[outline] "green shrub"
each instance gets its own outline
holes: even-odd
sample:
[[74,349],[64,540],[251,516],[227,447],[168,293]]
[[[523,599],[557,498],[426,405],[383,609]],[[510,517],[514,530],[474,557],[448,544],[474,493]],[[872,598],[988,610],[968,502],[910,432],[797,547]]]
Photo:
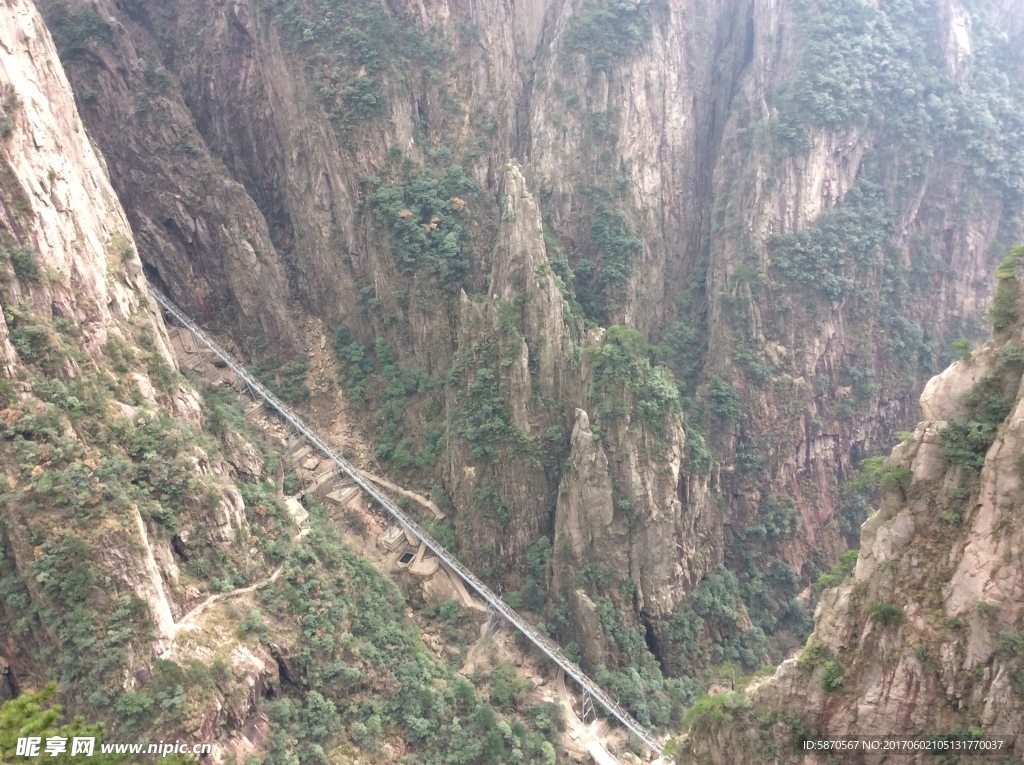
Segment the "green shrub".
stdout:
[[667,415],[680,410],[678,386],[672,373],[665,367],[651,364],[651,360],[654,350],[637,331],[616,325],[607,329],[601,346],[585,349],[585,356],[593,366],[593,381],[588,396],[598,404],[597,411],[599,416],[623,417],[631,414],[659,434],[665,432]]
[[740,692],[734,692],[699,697],[686,712],[683,719],[683,728],[688,731],[711,725],[717,726],[732,721],[737,711],[751,708],[752,702],[746,695]]
[[111,333],[103,348],[111,360],[111,364],[115,371],[122,374],[128,373],[131,369],[131,365],[135,358],[134,351],[131,346],[122,339]]
[[882,246],[888,234],[893,230],[894,218],[887,206],[880,186],[861,180],[856,188],[849,192],[841,204],[823,213],[813,225],[794,232],[772,235],[767,241],[773,271],[792,283],[811,289],[820,290],[830,301],[840,301],[845,297],[858,294],[864,288],[857,272],[877,267],[883,255]]
[[302,359],[285,363],[279,366],[276,360],[266,360],[253,366],[250,371],[271,390],[271,392],[285,403],[290,404],[300,403],[308,399],[311,392],[305,382],[306,377],[309,371],[309,360]]
[[341,102],[349,113],[360,120],[369,120],[381,113],[387,101],[380,89],[380,84],[377,78],[363,75],[358,75],[341,90]]
[[1004,661],[1008,668],[1012,682],[1018,693],[1024,693],[1024,634],[1013,630],[1004,630],[999,633],[996,648],[996,653]]
[[376,224],[389,232],[392,252],[400,269],[410,275],[422,269],[434,276],[441,287],[449,292],[460,288],[462,278],[470,265],[465,249],[469,235],[462,221],[467,217],[464,197],[476,191],[476,184],[461,165],[450,164],[438,173],[406,170],[396,183],[371,182],[373,190],[364,203]]
[[51,336],[50,330],[45,325],[19,322],[10,333],[10,340],[24,363],[47,366],[53,364],[56,360],[56,348]]
[[341,720],[334,702],[317,691],[313,690],[306,694],[302,717],[302,729],[304,734],[311,739],[321,741],[329,739],[337,735],[341,729]]
[[243,637],[247,635],[260,632],[263,627],[262,613],[258,609],[254,608],[249,610],[244,620],[240,623],[237,631],[239,636]]
[[5,233],[0,238],[0,259],[10,262],[17,278],[22,282],[36,282],[40,280],[42,274],[37,253],[32,247],[18,245],[14,239]]
[[821,682],[821,686],[827,693],[841,688],[844,684],[845,680],[844,673],[840,664],[834,660],[828,660],[822,665]]
[[[47,739],[54,737],[70,740],[78,737],[95,738],[95,751],[88,761],[97,765],[123,765],[129,760],[123,755],[101,754],[101,746],[106,737],[104,724],[88,725],[82,716],[76,717],[69,723],[58,725],[58,721],[62,715],[62,707],[51,702],[57,690],[56,683],[51,682],[40,691],[25,691],[16,698],[7,700],[0,708],[0,761],[11,762],[21,759],[16,753],[18,740],[26,734],[37,736],[45,743]],[[190,760],[173,754],[167,761],[167,765],[185,765]],[[54,758],[54,762],[70,762],[70,757],[66,755]]]
[[798,667],[805,672],[809,672],[827,660],[832,657],[832,653],[825,645],[815,638],[812,638],[798,655],[797,660]]
[[[341,543],[338,529],[318,512],[311,512],[312,530],[304,544],[291,550],[263,611],[297,624],[300,651],[295,662],[301,688],[313,689],[304,694],[292,685],[282,684],[282,692],[292,697],[270,704],[271,739],[266,748],[268,756],[279,758],[294,752],[304,762],[322,762],[321,750],[330,750],[343,728],[355,746],[374,751],[391,731],[399,729],[407,746],[406,755],[424,763],[480,762],[481,753],[500,749],[490,731],[509,730],[505,743],[521,751],[523,764],[541,762],[544,742],[558,739],[559,714],[555,706],[539,704],[522,709],[530,691],[529,682],[518,676],[511,664],[499,667],[490,680],[491,705],[504,707],[519,718],[506,718],[481,698],[468,678],[459,677],[447,663],[434,657],[420,642],[418,627],[406,616],[409,606],[396,586]],[[447,641],[457,642],[447,631],[454,623],[465,629],[468,616],[452,601],[435,610],[452,621],[445,623]]]
[[625,213],[600,200],[596,206],[585,257],[578,262],[575,270],[576,284],[576,294],[587,318],[603,325],[609,324],[611,307],[622,304],[626,297],[626,288],[632,272],[633,259],[642,251],[642,242],[633,230]]
[[952,343],[952,349],[954,350],[961,360],[968,360],[972,357],[971,345],[972,347],[971,341],[965,338],[961,338]]
[[1023,169],[1017,146],[1024,127],[1024,110],[1018,90],[1012,84],[1010,59],[1002,55],[1001,32],[988,24],[984,14],[971,12],[973,67],[969,76],[953,79],[932,52],[937,29],[921,0],[892,0],[882,5],[856,0],[806,3],[800,15],[799,34],[803,39],[802,59],[795,75],[774,93],[772,133],[784,149],[801,152],[808,144],[808,128],[814,125],[844,130],[855,126],[880,133],[886,142],[902,147],[909,178],[914,181],[938,148],[964,162],[976,179],[994,182],[1006,193],[1017,194]]
[[315,90],[328,114],[339,126],[342,139],[349,140],[356,134],[359,123],[381,116],[386,112],[386,100],[382,85],[389,75],[400,76],[407,72],[423,72],[432,76],[446,59],[445,51],[433,43],[428,33],[424,33],[418,19],[392,5],[373,0],[326,0],[309,7],[296,3],[260,2],[299,50],[312,76]]
[[998,428],[1010,414],[1016,393],[1016,385],[1020,376],[1012,370],[1001,369],[995,372],[991,371],[985,373],[968,392],[964,398],[964,413],[955,418],[939,434],[948,460],[972,470],[980,470],[984,463],[986,453],[994,441]]
[[521,704],[525,699],[531,687],[527,681],[516,674],[514,666],[509,663],[502,663],[495,672],[490,681],[489,695],[491,703],[501,711],[510,712]]
[[891,626],[901,623],[905,614],[902,609],[891,604],[885,603],[877,603],[871,608],[870,617],[874,622],[884,626]]
[[709,401],[712,414],[721,421],[736,424],[742,420],[743,413],[738,392],[722,378],[716,375],[711,381],[709,392]]
[[948,460],[953,463],[962,465],[973,470],[980,470],[984,464],[985,456],[995,437],[997,425],[993,423],[970,421],[959,417],[941,431],[941,440]]
[[1024,246],[1019,246],[1012,249],[1010,253],[1001,261],[994,274],[998,280],[1003,280],[1016,279],[1017,270],[1024,262]]
[[627,3],[616,0],[594,0],[580,6],[571,20],[566,39],[566,50],[572,53],[583,53],[594,70],[607,70],[618,60],[637,48],[650,37],[652,30],[652,14],[655,4],[652,0],[633,0]]
[[860,472],[849,484],[854,491],[871,492],[877,488],[900,488],[904,493],[909,489],[912,479],[912,471],[908,468],[898,466],[885,456],[874,456],[860,461]]
[[1016,279],[1000,280],[987,315],[987,317],[995,332],[1003,332],[1015,325],[1018,319],[1018,291]]
[[460,607],[457,601],[452,599],[448,599],[441,604],[438,610],[438,615],[444,620],[450,622],[454,620],[460,613]]
[[778,498],[773,495],[765,495],[760,503],[758,518],[743,530],[743,536],[748,539],[771,542],[786,541],[791,539],[798,533],[800,526],[800,517],[795,511],[795,501],[790,498]]
[[876,394],[880,392],[881,387],[875,378],[874,372],[869,369],[862,369],[855,367],[847,367],[844,371],[850,380],[854,395],[859,401],[866,402],[871,400]]
[[989,321],[996,332],[1002,332],[1014,326],[1018,320],[1018,281],[1016,277],[1017,271],[1024,259],[1024,245],[1013,249],[1001,262],[995,273],[998,280],[997,289],[987,315]]
[[513,424],[511,414],[503,399],[500,386],[500,370],[502,343],[500,339],[487,338],[474,344],[475,360],[470,354],[456,362],[448,376],[448,386],[461,391],[460,406],[449,415],[451,429],[468,443],[471,457],[476,460],[493,460],[503,453],[530,453],[532,446],[528,435]]
[[284,474],[282,482],[283,493],[287,496],[294,496],[302,489],[298,474],[292,470],[287,470]]
[[859,554],[859,550],[854,549],[845,551],[831,568],[829,572],[820,574],[816,582],[816,587],[820,590],[838,586],[854,571]]
[[71,10],[66,2],[60,1],[46,5],[46,21],[62,60],[66,62],[87,52],[90,40],[109,44],[113,37],[113,30],[93,8],[84,8]]
[[[667,635],[663,641],[662,660],[673,674],[699,675],[713,665],[728,663],[737,664],[747,671],[754,671],[764,663],[770,652],[768,633],[777,631],[785,621],[800,630],[804,628],[801,610],[791,610],[791,601],[797,590],[795,572],[785,564],[761,570],[749,564],[737,573],[721,566],[706,576],[684,604],[676,608],[669,621]],[[744,609],[756,624],[752,627],[747,626],[741,616]],[[714,641],[708,646],[705,635],[715,635]]]
[[885,471],[881,478],[881,486],[887,488],[900,488],[904,493],[909,489],[913,475],[911,470],[906,467],[898,467],[892,464],[889,469]]
[[141,731],[148,725],[154,712],[154,702],[148,693],[128,691],[122,695],[117,704],[116,711],[122,723],[130,730]]
[[1001,349],[999,363],[1002,368],[1016,371],[1024,368],[1024,352],[1018,344],[1014,343],[1008,343]]

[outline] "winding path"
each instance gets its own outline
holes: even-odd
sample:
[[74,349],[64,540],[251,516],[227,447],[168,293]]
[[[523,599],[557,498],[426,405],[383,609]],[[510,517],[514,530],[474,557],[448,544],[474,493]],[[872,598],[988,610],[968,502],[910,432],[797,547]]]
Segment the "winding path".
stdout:
[[[172,644],[180,630],[187,626],[216,603],[232,598],[251,593],[263,588],[275,582],[283,571],[285,564],[281,563],[271,575],[253,584],[227,592],[212,594],[185,614],[174,625],[173,632],[170,637]],[[307,527],[299,531],[291,540],[290,545],[298,544],[311,530]],[[172,652],[169,646],[163,653],[164,659]]]
[[431,512],[435,519],[442,520],[446,517],[443,511],[431,500],[417,492],[407,490],[381,477],[369,472],[364,469],[360,469],[360,473],[368,480],[384,488],[404,496],[426,508]]

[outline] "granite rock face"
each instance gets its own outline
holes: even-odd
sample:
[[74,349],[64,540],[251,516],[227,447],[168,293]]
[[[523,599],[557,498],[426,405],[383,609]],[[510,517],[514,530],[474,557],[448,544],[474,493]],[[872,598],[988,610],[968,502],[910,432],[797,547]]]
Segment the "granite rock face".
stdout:
[[[826,736],[922,736],[973,727],[1012,739],[1006,756],[1018,760],[1024,747],[1019,658],[1012,647],[1021,635],[1022,571],[1021,507],[1022,396],[1020,367],[1005,362],[1020,350],[1020,321],[928,383],[921,407],[950,419],[978,416],[962,378],[970,373],[978,381],[986,373],[999,376],[1012,401],[977,469],[947,455],[948,422],[923,421],[908,440],[893,449],[889,462],[892,480],[879,510],[862,525],[860,551],[853,574],[839,586],[823,591],[815,615],[815,629],[801,655],[782,664],[772,678],[747,690],[751,707],[729,722],[694,727],[680,746],[680,763],[762,763],[767,752],[775,752],[775,762],[806,762],[806,755],[783,741],[795,730],[817,731]],[[1015,277],[1003,281],[1020,294]],[[882,757],[878,762],[900,762],[897,756]]]
[[[211,584],[185,565],[183,537],[190,537],[197,551],[218,543],[222,555],[254,573],[267,565],[252,544],[245,504],[233,480],[243,471],[197,447],[178,473],[161,474],[169,493],[193,480],[204,482],[201,498],[184,491],[173,511],[176,534],[155,513],[151,495],[125,493],[144,481],[123,446],[83,447],[101,427],[117,420],[127,433],[160,422],[175,435],[200,432],[208,413],[199,393],[177,375],[163,317],[146,293],[147,281],[136,247],[139,218],[127,214],[112,186],[108,166],[91,141],[45,23],[32,1],[12,0],[0,12],[0,77],[5,125],[0,151],[0,227],[4,248],[3,305],[5,317],[0,327],[5,424],[33,415],[55,417],[64,455],[35,427],[17,435],[29,449],[31,471],[11,461],[12,430],[4,431],[5,493],[0,505],[0,556],[7,595],[0,607],[0,703],[27,688],[43,688],[67,653],[71,637],[86,634],[114,600],[139,620],[119,638],[103,635],[104,649],[92,643],[92,660],[123,659],[104,683],[120,692],[138,691],[153,679],[155,659],[171,647],[181,618]],[[251,657],[234,669],[249,680],[247,692],[228,701],[237,727],[254,714],[274,668]],[[217,693],[192,701],[195,714],[206,717],[206,740],[220,739],[218,754],[232,745],[218,723],[225,698]],[[235,434],[236,459],[249,474],[260,475],[264,458],[242,435]],[[81,689],[63,678],[59,693],[66,710],[96,716],[96,704],[82,704]],[[168,468],[171,458],[151,442],[147,469],[155,473]],[[231,632],[199,660],[212,662],[214,650],[243,650]],[[39,561],[54,558],[79,572],[39,570]],[[66,471],[76,477],[53,492],[52,482],[61,480]],[[60,598],[88,581],[86,592]],[[10,265],[13,251],[29,265]],[[50,555],[67,544],[74,554]],[[105,474],[97,472],[110,462],[117,467]]]
[[[31,3],[17,3],[7,9],[0,20],[3,43],[0,59],[2,81],[9,90],[6,109],[13,125],[5,141],[7,215],[5,229],[23,234],[37,250],[41,266],[52,269],[58,277],[47,283],[25,285],[18,297],[36,311],[82,325],[89,353],[100,355],[109,333],[119,334],[117,324],[141,313],[152,324],[166,359],[171,359],[162,327],[144,292],[145,282],[126,215],[110,184],[105,163],[94,150],[78,111],[69,85],[43,21]],[[17,363],[5,330],[0,348],[8,368]]]

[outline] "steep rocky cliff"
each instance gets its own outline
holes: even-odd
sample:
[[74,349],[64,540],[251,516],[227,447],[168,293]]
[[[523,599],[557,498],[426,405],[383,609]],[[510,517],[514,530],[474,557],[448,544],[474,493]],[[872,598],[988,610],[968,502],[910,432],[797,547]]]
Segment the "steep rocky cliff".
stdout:
[[[47,0],[41,2],[62,51],[85,122],[109,164],[148,273],[182,305],[230,334],[280,384],[302,372],[303,326],[338,328],[339,384],[313,400],[361,425],[381,470],[433,487],[453,505],[453,541],[478,572],[542,616],[594,666],[618,664],[635,643],[672,674],[694,676],[716,659],[755,665],[784,651],[807,622],[796,596],[853,538],[868,503],[840,489],[863,459],[913,421],[920,388],[950,357],[951,341],[977,335],[995,253],[1019,239],[1024,129],[1018,1],[970,9],[954,0],[817,3],[689,0],[502,2],[360,2]],[[612,642],[584,638],[597,613]]]
[[[1020,535],[1022,427],[1021,272],[1024,249],[1018,248],[1000,268],[1002,278],[991,316],[997,329],[992,340],[930,381],[920,401],[927,419],[892,454],[885,469],[884,494],[880,509],[863,524],[856,568],[839,586],[823,591],[815,616],[815,629],[802,653],[782,665],[771,679],[754,685],[745,697],[733,692],[705,700],[680,751],[679,762],[805,762],[801,736],[950,736],[967,739],[985,734],[1010,737],[1003,753],[992,761],[1018,762],[1024,745],[1024,721],[1021,717],[1021,556]],[[872,762],[903,761],[877,756]]]
[[[987,296],[994,251],[1017,242],[1020,223],[1019,111],[1007,110],[1003,95],[1019,91],[1019,83],[992,91],[990,83],[1011,73],[1015,54],[1000,48],[1006,40],[994,29],[995,17],[970,13],[956,3],[891,3],[880,4],[878,13],[854,2],[799,10],[769,4],[755,8],[754,59],[764,63],[748,71],[734,102],[716,175],[716,223],[709,276],[711,366],[744,395],[749,424],[741,423],[732,439],[738,479],[729,483],[739,509],[758,499],[753,487],[796,497],[804,531],[786,555],[795,566],[836,543],[834,524],[842,514],[831,487],[898,425],[914,418],[915,393],[947,355],[952,332],[972,337]],[[980,125],[999,114],[1008,133],[999,137]]]
[[[350,507],[344,524],[310,493],[299,500],[281,496],[298,479],[282,462],[283,428],[213,381],[233,383],[233,372],[209,369],[191,379],[178,372],[176,355],[190,342],[186,333],[167,328],[151,302],[129,221],[146,228],[144,213],[127,216],[75,107],[74,98],[44,21],[30,0],[11,0],[0,11],[0,300],[4,306],[0,336],[0,702],[53,681],[64,710],[105,724],[107,735],[119,742],[179,741],[213,746],[205,761],[327,762],[394,761],[413,756],[427,762],[500,761],[552,763],[564,724],[550,689],[539,693],[504,659],[462,678],[456,670],[478,627],[453,599],[430,611],[417,583],[402,590],[348,546],[354,539],[371,550],[388,527]],[[190,231],[193,256],[234,233],[210,201]],[[275,286],[272,262],[261,272],[252,247],[243,249],[253,287]],[[288,347],[289,315],[268,312],[261,327]],[[0,759],[15,758],[15,738],[40,730],[11,729],[6,708]],[[153,248],[177,241],[159,226],[147,230]],[[444,633],[447,645],[421,643],[421,628]],[[70,32],[57,18],[58,39]],[[234,183],[212,188],[236,194]]]
[[207,428],[222,412],[177,374],[162,318],[150,301],[128,220],[78,115],[72,93],[40,14],[31,3],[15,2],[0,12],[0,78],[4,87],[2,208],[4,401],[2,455],[4,482],[0,520],[0,643],[6,693],[59,680],[61,701],[73,711],[110,722],[117,734],[189,735],[217,741],[218,760],[235,750],[263,692],[276,683],[276,665],[263,647],[247,648],[230,633],[208,642],[205,652],[187,657],[172,647],[182,617],[210,594],[259,578],[268,567],[237,482],[242,474],[259,481],[264,459],[240,434]]
[[[250,540],[253,535],[235,479],[238,464],[261,469],[263,458],[238,436],[232,447],[202,431],[212,410],[176,371],[162,318],[150,303],[129,223],[76,111],[73,96],[41,17],[31,3],[8,3],[0,17],[0,77],[4,89],[0,223],[3,259],[3,439],[0,448],[4,477],[0,523],[0,645],[7,693],[59,679],[62,699],[73,710],[119,723],[114,730],[219,735],[222,710],[238,727],[253,713],[260,689],[275,681],[274,667],[229,639],[217,646],[216,658],[230,668],[222,682],[155,710],[154,697],[177,692],[170,661],[153,661],[161,654],[169,658],[177,621],[212,589],[232,587],[232,577],[255,578],[268,566]],[[207,672],[212,653],[192,667]]]

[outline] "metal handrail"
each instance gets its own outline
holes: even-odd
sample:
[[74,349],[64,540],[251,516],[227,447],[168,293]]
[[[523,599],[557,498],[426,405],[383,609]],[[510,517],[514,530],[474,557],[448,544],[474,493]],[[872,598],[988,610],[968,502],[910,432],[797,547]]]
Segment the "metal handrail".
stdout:
[[487,603],[523,634],[552,661],[571,677],[602,706],[659,756],[663,751],[662,744],[574,663],[563,654],[560,648],[526,621],[507,605],[457,559],[437,542],[388,497],[361,476],[360,471],[343,457],[337,454],[313,431],[272,393],[224,352],[189,318],[167,298],[149,285],[149,293],[166,311],[197,337],[231,369],[249,388],[253,393],[258,395],[299,432],[303,435],[361,488],[372,497],[396,520],[461,577]]

